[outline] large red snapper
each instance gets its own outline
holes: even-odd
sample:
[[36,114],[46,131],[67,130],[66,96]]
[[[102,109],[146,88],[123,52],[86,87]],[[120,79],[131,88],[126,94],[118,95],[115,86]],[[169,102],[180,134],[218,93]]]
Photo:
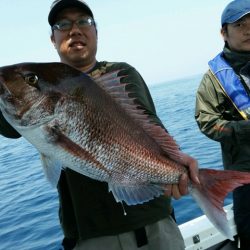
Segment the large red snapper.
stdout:
[[[59,178],[61,169],[67,167],[96,180],[107,182],[117,202],[123,201],[130,205],[142,203],[163,194],[167,184],[177,184],[182,173],[188,172],[185,166],[187,156],[179,150],[179,147],[165,129],[155,124],[144,112],[143,107],[136,105],[125,90],[125,84],[120,84],[119,71],[106,74],[94,80],[79,71],[61,63],[23,63],[0,68],[0,108],[7,121],[25,138],[36,147],[40,154],[46,175],[50,181],[56,184]],[[241,185],[250,182],[250,174],[236,171],[224,171],[201,169],[199,173],[200,185],[190,183],[190,192],[208,217],[221,232],[233,240],[233,236],[228,227],[226,217],[222,207],[224,198],[228,192]]]

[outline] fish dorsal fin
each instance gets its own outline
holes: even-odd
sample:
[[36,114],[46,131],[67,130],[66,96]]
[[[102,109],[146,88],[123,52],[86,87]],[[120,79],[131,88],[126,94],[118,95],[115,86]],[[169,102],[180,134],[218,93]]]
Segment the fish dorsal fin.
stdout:
[[154,122],[146,112],[145,108],[135,102],[135,98],[128,97],[129,95],[134,93],[126,91],[126,86],[130,84],[129,82],[125,83],[121,83],[121,79],[126,77],[126,75],[119,76],[118,73],[123,70],[116,70],[93,78],[97,84],[103,88],[124,110],[124,111],[138,123],[150,137],[154,139],[164,152],[172,159],[180,163],[184,163],[183,157],[183,153],[179,149],[178,145],[171,135],[169,135],[167,131],[159,125]]

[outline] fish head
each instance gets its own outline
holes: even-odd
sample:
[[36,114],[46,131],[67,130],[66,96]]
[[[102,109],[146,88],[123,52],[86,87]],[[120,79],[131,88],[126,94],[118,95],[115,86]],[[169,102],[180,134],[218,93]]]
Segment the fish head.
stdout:
[[85,75],[81,72],[63,63],[22,63],[1,67],[0,68],[0,109],[6,119],[11,125],[15,127],[17,126],[26,127],[43,123],[52,117],[54,109],[59,100],[66,94],[69,94],[72,89],[71,83],[75,82],[75,79],[80,76]]

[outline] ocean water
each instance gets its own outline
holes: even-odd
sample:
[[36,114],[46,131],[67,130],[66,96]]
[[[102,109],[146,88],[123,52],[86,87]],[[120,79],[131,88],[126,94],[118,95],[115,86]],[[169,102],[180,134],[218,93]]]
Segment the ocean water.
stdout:
[[[0,250],[59,250],[61,241],[63,237],[60,227],[58,217],[58,200],[57,193],[45,179],[38,154],[34,148],[22,138],[16,140],[4,138],[0,136],[0,245]],[[173,136],[184,152],[189,154],[197,159],[201,167],[221,169],[222,165],[219,144],[210,140],[200,133],[194,119],[195,94],[202,76],[195,76],[188,78],[167,82],[152,86],[148,86],[154,100],[158,115],[161,119],[171,135]],[[177,201],[173,201],[176,217],[178,225],[203,214],[189,194]],[[226,200],[225,205],[231,202],[230,195]]]

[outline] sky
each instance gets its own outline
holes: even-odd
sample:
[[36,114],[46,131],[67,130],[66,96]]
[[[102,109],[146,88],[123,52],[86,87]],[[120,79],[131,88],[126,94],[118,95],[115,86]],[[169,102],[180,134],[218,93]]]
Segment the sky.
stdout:
[[[220,33],[220,20],[222,11],[230,1],[226,0],[153,0],[86,0],[94,14],[98,30],[98,48],[97,61],[127,62],[138,70],[148,85],[174,80],[205,73],[208,68],[207,62],[222,50],[224,43]],[[0,45],[0,66],[24,62],[58,62],[59,58],[50,40],[50,27],[47,18],[52,0],[0,0],[0,26],[1,30]]]

